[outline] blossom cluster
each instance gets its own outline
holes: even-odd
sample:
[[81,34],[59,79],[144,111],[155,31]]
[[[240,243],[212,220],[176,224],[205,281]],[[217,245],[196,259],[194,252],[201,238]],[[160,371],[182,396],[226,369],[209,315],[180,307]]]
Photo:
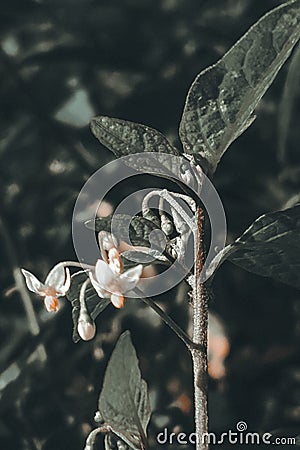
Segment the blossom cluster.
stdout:
[[[87,281],[91,283],[99,297],[99,301],[105,298],[110,298],[111,303],[117,308],[122,308],[125,300],[125,295],[134,289],[137,285],[142,274],[143,266],[140,264],[128,270],[124,271],[120,254],[115,244],[110,243],[109,247],[102,251],[102,255],[103,259],[98,259],[95,265],[85,269],[88,277]],[[58,298],[66,295],[70,289],[71,283],[71,276],[69,266],[77,266],[81,268],[83,265],[72,262],[61,262],[54,266],[47,276],[44,283],[39,280],[34,274],[22,268],[22,270],[28,289],[43,298],[45,307],[48,312],[57,312],[59,309],[59,303]],[[95,324],[89,316],[85,305],[81,309],[78,325],[78,332],[81,338],[85,340],[93,339],[95,332]]]

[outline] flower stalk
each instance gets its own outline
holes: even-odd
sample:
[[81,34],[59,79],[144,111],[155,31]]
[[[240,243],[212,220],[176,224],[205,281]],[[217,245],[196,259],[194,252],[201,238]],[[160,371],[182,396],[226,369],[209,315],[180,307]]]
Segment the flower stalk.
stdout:
[[143,293],[140,289],[136,288],[135,291],[140,294],[141,294],[140,299],[146,304],[152,308],[160,317],[184,343],[188,349],[192,352],[194,348],[199,347],[193,343],[193,342],[184,330],[166,313],[159,307],[151,297],[143,297]]
[[96,331],[96,326],[94,322],[90,316],[87,309],[85,301],[85,295],[86,289],[90,282],[90,278],[87,278],[81,287],[79,296],[80,310],[78,321],[77,330],[80,337],[85,341],[93,339],[95,335]]

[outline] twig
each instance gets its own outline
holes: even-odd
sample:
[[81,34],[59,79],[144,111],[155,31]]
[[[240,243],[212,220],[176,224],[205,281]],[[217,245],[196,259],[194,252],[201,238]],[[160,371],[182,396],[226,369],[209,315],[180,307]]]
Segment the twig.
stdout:
[[143,293],[140,289],[136,288],[135,291],[139,294],[142,301],[153,309],[161,318],[176,334],[184,343],[188,349],[192,352],[192,349],[199,348],[197,344],[195,345],[187,334],[171,317],[160,308],[151,297],[143,297]]

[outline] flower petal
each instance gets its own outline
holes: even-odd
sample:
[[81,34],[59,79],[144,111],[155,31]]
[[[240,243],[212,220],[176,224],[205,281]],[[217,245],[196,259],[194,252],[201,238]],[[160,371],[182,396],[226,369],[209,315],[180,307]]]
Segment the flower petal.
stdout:
[[119,309],[123,307],[125,299],[123,295],[115,293],[113,293],[110,298],[112,303],[114,307]]
[[120,274],[122,270],[122,261],[120,257],[118,250],[114,247],[109,250],[108,254],[109,266],[114,273],[116,274]]
[[58,263],[57,265],[53,267],[51,271],[49,273],[45,281],[45,285],[48,286],[54,287],[56,291],[61,291],[65,283],[66,277],[66,270],[63,264],[62,263]]
[[98,233],[98,240],[101,252],[102,259],[106,262],[108,262],[108,254],[107,256],[108,251],[112,248],[116,248],[118,245],[117,239],[110,233],[106,231],[103,230]]
[[111,269],[108,264],[101,260],[98,260],[95,267],[95,277],[98,283],[102,289],[106,289],[109,290],[109,287],[114,284],[115,281],[117,277]]
[[142,273],[143,267],[142,263],[141,264],[137,266],[128,270],[122,274],[120,276],[119,282],[118,284],[122,293],[125,293],[133,289],[138,283]]
[[25,278],[25,281],[28,289],[32,292],[39,294],[42,292],[45,287],[43,283],[42,283],[30,272],[24,269],[21,269],[22,272]]
[[109,295],[100,285],[97,281],[93,272],[90,272],[89,275],[90,280],[92,285],[96,291],[99,297],[103,298],[108,297],[109,297]]
[[59,309],[59,303],[57,298],[52,296],[46,296],[44,300],[44,304],[48,312],[57,312]]

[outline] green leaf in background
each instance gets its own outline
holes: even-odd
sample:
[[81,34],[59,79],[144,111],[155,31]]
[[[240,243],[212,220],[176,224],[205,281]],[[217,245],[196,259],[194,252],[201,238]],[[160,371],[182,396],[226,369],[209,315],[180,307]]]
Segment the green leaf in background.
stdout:
[[138,153],[148,152],[165,153],[176,155],[179,154],[176,148],[174,148],[160,132],[144,125],[119,119],[102,116],[100,116],[91,120],[91,130],[95,137],[118,157]]
[[300,205],[296,205],[295,207],[280,211],[265,214],[258,218],[234,243],[227,246],[215,259],[212,263],[214,270],[224,261],[227,259],[237,265],[249,271],[265,277],[270,277],[300,289]]
[[103,427],[109,429],[127,443],[131,449],[137,450],[146,448],[146,431],[151,413],[147,387],[146,383],[141,377],[137,355],[131,340],[130,334],[127,330],[120,337],[109,361],[106,371],[103,385],[98,404],[100,414],[104,422]]
[[212,172],[214,172],[222,156],[231,143],[250,126],[254,119],[253,112],[258,103],[274,79],[300,37],[300,0],[296,0],[279,6],[265,15],[215,64],[201,72],[194,81],[188,94],[180,126],[180,136],[185,153],[199,155],[207,160]]
[[132,217],[124,214],[113,214],[115,215],[88,221],[84,224],[90,229],[92,229],[97,232],[106,231],[113,234],[117,239],[122,240],[132,245],[150,247],[151,244],[160,248],[164,241],[167,239],[165,235],[155,223],[141,216],[136,216]]
[[[86,272],[78,272],[73,275],[72,278],[71,286],[66,296],[72,305],[73,334],[73,340],[76,344],[81,339],[79,335],[77,330],[78,322],[79,318],[80,308],[79,296],[81,287],[83,283],[87,278]],[[88,285],[85,294],[85,301],[88,312],[94,321],[100,313],[101,314],[104,310],[110,303],[110,299],[106,298],[101,299],[91,285]]]

